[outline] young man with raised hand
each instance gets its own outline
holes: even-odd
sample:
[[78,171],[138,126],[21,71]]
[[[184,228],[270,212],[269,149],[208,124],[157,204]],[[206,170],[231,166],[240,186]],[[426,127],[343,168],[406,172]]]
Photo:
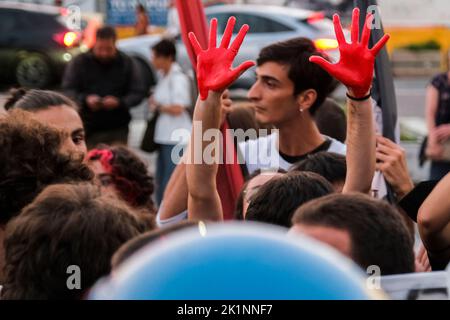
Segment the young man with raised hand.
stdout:
[[[375,167],[375,138],[370,97],[370,87],[372,81],[375,57],[389,38],[386,34],[372,49],[368,49],[370,30],[368,26],[373,16],[368,14],[360,42],[358,29],[359,9],[353,11],[352,30],[352,43],[346,43],[338,15],[333,19],[341,57],[337,64],[331,64],[321,56],[319,52],[309,49],[308,39],[288,40],[275,46],[290,46],[292,41],[301,42],[304,46],[306,53],[302,51],[293,53],[309,61],[302,61],[305,70],[314,70],[315,77],[329,77],[327,73],[321,73],[319,66],[344,84],[348,90],[347,176],[343,192],[357,191],[365,193],[369,192]],[[319,104],[315,102],[325,99],[326,94],[323,89],[327,81],[315,78],[298,80],[289,76],[292,66],[282,60],[268,60],[258,60],[257,81],[249,91],[249,97],[256,103],[258,120],[266,120],[275,124],[279,131],[279,156],[289,165],[289,158],[297,160],[308,154],[324,150],[339,151],[339,144],[320,134],[312,120],[312,114]],[[248,28],[244,26],[229,49],[227,49],[234,24],[234,18],[230,18],[220,48],[215,48],[216,21],[211,24],[209,49],[202,50],[191,33],[190,37],[197,55],[197,67],[200,95],[194,115],[194,121],[202,121],[202,136],[207,129],[220,128],[220,94],[238,77],[240,73],[253,64],[248,61],[236,69],[231,69],[233,60]],[[175,172],[180,176],[174,176],[163,207],[158,220],[173,219],[182,209],[184,196],[180,191],[189,191],[189,219],[222,220],[220,201],[216,187],[215,174],[217,170],[217,164],[195,164],[189,160]],[[247,168],[252,172],[252,152],[248,153],[245,145],[240,149],[251,158],[246,159]],[[203,140],[193,130],[191,142]],[[188,153],[193,159],[194,147]],[[202,142],[202,151],[209,144]],[[183,166],[186,168],[186,178],[183,177]],[[259,162],[255,169],[264,165]],[[330,148],[334,144],[336,149]],[[284,162],[280,161],[282,168]],[[345,150],[342,146],[341,153]]]

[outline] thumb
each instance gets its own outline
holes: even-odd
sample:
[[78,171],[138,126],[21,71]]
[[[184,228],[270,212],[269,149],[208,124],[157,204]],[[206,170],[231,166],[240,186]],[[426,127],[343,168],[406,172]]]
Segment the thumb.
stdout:
[[232,77],[234,80],[236,79],[243,73],[248,69],[254,66],[256,62],[252,61],[246,61],[244,62],[236,68],[231,70],[232,72]]
[[309,59],[309,61],[318,65],[326,71],[331,75],[334,76],[334,65],[322,57],[318,56],[311,56]]

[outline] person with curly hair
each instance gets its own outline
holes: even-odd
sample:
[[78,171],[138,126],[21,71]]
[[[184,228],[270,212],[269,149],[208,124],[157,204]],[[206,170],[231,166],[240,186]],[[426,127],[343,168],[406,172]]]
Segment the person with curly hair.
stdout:
[[129,148],[120,145],[112,146],[101,144],[95,149],[88,152],[86,159],[88,164],[95,174],[97,183],[102,186],[105,193],[111,193],[117,196],[131,206],[135,208],[143,209],[153,214],[155,211],[154,203],[152,197],[154,190],[153,178],[149,173],[146,164],[133,152]]
[[122,201],[101,193],[100,189],[92,184],[85,183],[76,185],[66,184],[51,185],[47,188],[13,220],[7,225],[5,240],[5,278],[1,299],[59,299],[70,300],[83,298],[88,290],[99,278],[108,274],[111,269],[110,260],[117,249],[126,242],[144,232],[152,229],[154,225],[145,222],[128,206]]
[[0,118],[0,164],[0,221],[0,284],[3,258],[3,239],[4,229],[9,220],[18,214],[27,205],[47,186],[56,183],[90,181],[93,177],[92,171],[79,158],[63,153],[63,149],[66,133],[59,131],[36,120],[30,113],[20,110],[13,110]]
[[78,112],[79,110],[78,106],[74,101],[59,93],[47,90],[28,90],[21,88],[17,89],[12,89],[8,98],[4,106],[6,110],[19,109],[31,112],[34,118],[44,124],[55,127],[57,129],[66,132],[63,148],[65,153],[79,154],[80,159],[84,157],[87,151],[85,139],[85,130],[80,116]]

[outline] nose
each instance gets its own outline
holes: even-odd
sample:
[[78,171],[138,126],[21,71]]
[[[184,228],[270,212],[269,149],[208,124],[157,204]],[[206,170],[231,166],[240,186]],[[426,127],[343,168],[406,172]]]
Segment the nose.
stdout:
[[259,81],[257,80],[252,86],[249,90],[247,95],[250,100],[254,102],[260,100],[260,94],[259,85]]

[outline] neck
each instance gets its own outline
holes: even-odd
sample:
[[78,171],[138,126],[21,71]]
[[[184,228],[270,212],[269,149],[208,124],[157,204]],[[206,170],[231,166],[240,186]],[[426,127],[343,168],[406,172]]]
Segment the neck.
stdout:
[[167,75],[170,71],[172,66],[172,62],[171,62],[169,63],[168,63],[162,67],[162,71],[164,75]]
[[279,150],[284,154],[292,156],[298,156],[310,152],[320,146],[325,140],[319,131],[308,111],[304,111],[301,115],[279,126]]

